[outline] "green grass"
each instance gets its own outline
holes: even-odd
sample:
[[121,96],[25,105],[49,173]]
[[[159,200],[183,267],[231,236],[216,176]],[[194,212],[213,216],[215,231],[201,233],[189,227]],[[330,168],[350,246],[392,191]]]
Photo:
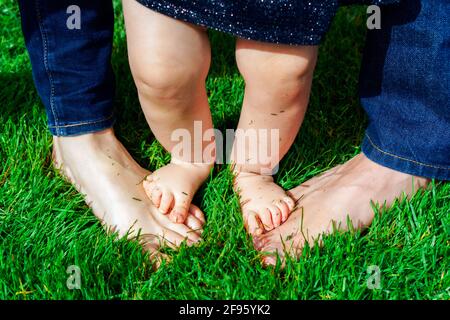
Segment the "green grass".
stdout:
[[[258,256],[244,230],[236,199],[230,187],[230,177],[225,167],[217,166],[213,174],[196,199],[206,214],[208,220],[204,235],[205,241],[195,248],[182,248],[173,255],[173,261],[154,272],[137,245],[126,241],[114,241],[113,236],[107,236],[79,194],[51,168],[51,137],[46,128],[46,118],[32,82],[29,62],[21,35],[18,9],[15,0],[0,0],[0,226],[0,299],[450,299],[450,240],[450,184],[433,184],[431,189],[395,206],[374,221],[373,226],[365,233],[347,233],[325,237],[325,247],[305,250],[299,262],[288,261],[285,271],[261,268]],[[358,102],[357,83],[365,30],[364,8],[357,7],[340,10],[326,41],[321,48],[309,111],[297,141],[281,165],[277,180],[285,188],[291,188],[320,172],[346,160],[358,153],[366,122],[364,113]],[[151,135],[140,109],[127,61],[124,29],[120,9],[118,5],[113,61],[118,77],[117,107],[119,118],[116,128],[119,138],[141,164],[153,170],[167,161],[168,157]],[[243,82],[234,63],[233,38],[212,32],[213,52],[213,66],[207,82],[215,125],[222,130],[236,127],[243,95]],[[78,265],[82,273],[81,290],[69,290],[66,286],[66,268],[71,265]],[[381,270],[381,289],[367,289],[367,267],[376,264]]]

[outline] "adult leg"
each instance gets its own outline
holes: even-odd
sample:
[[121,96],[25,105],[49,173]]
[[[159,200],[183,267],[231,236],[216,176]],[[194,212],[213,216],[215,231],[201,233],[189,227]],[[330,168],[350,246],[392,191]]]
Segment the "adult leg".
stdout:
[[[142,243],[152,254],[156,254],[160,244],[164,242],[178,245],[187,236],[191,242],[199,240],[199,235],[191,232],[191,227],[176,225],[161,217],[146,199],[142,184],[138,183],[149,173],[136,163],[115,136],[111,127],[114,121],[112,107],[114,91],[114,81],[110,62],[113,28],[113,14],[112,3],[108,1],[98,1],[80,0],[75,2],[80,12],[80,29],[68,27],[67,19],[74,13],[74,1],[30,0],[21,0],[20,5],[23,30],[33,69],[33,74],[38,92],[47,110],[50,131],[54,135],[53,142],[55,163],[77,188],[81,192],[86,195],[86,202],[91,205],[95,215],[102,221],[107,229],[113,229],[121,235],[128,234],[132,239],[140,230]],[[199,209],[193,207],[190,222],[193,228],[201,228],[203,217]]]
[[315,178],[292,190],[294,196],[301,199],[301,207],[293,213],[286,223],[272,232],[257,239],[255,246],[266,253],[265,263],[275,264],[275,253],[298,255],[306,241],[312,243],[313,239],[319,239],[323,233],[330,233],[335,225],[345,231],[348,217],[357,229],[370,226],[375,213],[371,206],[371,202],[388,207],[400,196],[410,196],[432,179],[450,180],[450,95],[450,47],[450,34],[447,17],[450,12],[450,6],[444,1],[421,2],[417,1],[403,1],[398,5],[385,7],[382,11],[383,25],[381,30],[369,31],[361,82],[361,100],[370,121],[362,147],[363,153],[346,163],[333,169],[321,176]]

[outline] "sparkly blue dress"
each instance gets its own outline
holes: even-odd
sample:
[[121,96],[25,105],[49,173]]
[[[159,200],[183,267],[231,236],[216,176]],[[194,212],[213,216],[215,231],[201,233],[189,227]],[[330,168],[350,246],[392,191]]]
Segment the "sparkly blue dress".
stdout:
[[340,2],[350,3],[383,4],[398,2],[400,0],[136,0],[147,7],[170,17],[224,32],[243,38],[258,41],[296,45],[318,45],[328,29],[331,21],[336,12]]

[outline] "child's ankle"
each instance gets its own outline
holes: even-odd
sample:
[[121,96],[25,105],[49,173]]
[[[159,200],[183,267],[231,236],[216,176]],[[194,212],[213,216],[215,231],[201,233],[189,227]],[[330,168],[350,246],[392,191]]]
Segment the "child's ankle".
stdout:
[[235,177],[248,177],[263,176],[272,177],[273,175],[271,170],[264,168],[256,166],[257,167],[253,166],[249,167],[247,166],[231,165],[231,170]]
[[262,179],[267,182],[269,181],[273,181],[273,176],[271,175],[262,174],[257,172],[243,171],[239,171],[233,170],[232,172],[234,176],[234,183],[238,183],[240,181],[251,180],[255,178],[259,179],[258,180]]
[[172,157],[170,163],[172,164],[181,166],[186,167],[194,167],[200,169],[208,170],[209,171],[214,166],[214,162],[195,162],[185,161],[175,157]]

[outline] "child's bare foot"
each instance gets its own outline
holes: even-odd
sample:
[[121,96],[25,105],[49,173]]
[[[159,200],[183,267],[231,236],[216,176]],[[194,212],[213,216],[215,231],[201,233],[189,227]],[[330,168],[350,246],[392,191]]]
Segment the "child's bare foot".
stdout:
[[259,235],[278,226],[285,221],[294,206],[294,202],[283,189],[274,183],[272,177],[259,175],[255,173],[273,172],[274,168],[286,154],[294,141],[304,117],[308,104],[313,74],[317,58],[318,46],[288,46],[242,39],[238,39],[236,45],[236,59],[238,68],[245,82],[245,91],[241,114],[237,131],[244,134],[236,134],[231,157],[232,161],[235,165],[234,171],[239,172],[235,184],[235,190],[240,193],[242,209],[247,230],[253,235]]
[[299,256],[307,240],[312,247],[315,239],[320,241],[321,235],[333,232],[333,227],[344,231],[348,229],[347,216],[350,220],[354,228],[360,229],[367,228],[371,224],[375,214],[371,203],[387,207],[393,204],[396,198],[403,196],[411,196],[419,189],[427,185],[428,179],[416,177],[384,167],[368,159],[365,155],[361,153],[351,160],[340,166],[331,169],[321,176],[315,177],[292,190],[291,193],[295,199],[299,199],[299,208],[293,212],[287,221],[277,229],[254,239],[256,248],[264,253],[263,262],[272,265],[276,264],[276,255],[278,254],[283,262],[285,254],[289,254],[295,257]]
[[112,130],[106,130],[101,132],[73,137],[54,137],[54,158],[55,164],[68,179],[75,185],[78,190],[86,196],[86,203],[90,205],[94,213],[102,222],[106,229],[113,230],[121,236],[128,235],[129,238],[136,239],[142,244],[144,249],[150,252],[151,257],[159,259],[163,256],[159,253],[159,249],[162,245],[179,246],[185,239],[189,245],[199,241],[204,221],[203,213],[195,206],[190,207],[188,218],[185,225],[172,223],[166,216],[161,215],[146,196],[142,182],[149,172],[140,167],[116,138]]
[[144,182],[144,187],[145,191],[152,202],[159,210],[163,214],[169,214],[169,218],[172,222],[179,223],[184,223],[189,213],[189,209],[193,197],[198,189],[208,176],[213,164],[197,164],[185,162],[172,158],[171,162],[167,165],[157,170],[146,178]]
[[[188,210],[194,194],[210,173],[211,164],[196,164],[187,162],[212,162],[203,158],[203,151],[211,142],[199,141],[194,137],[203,137],[206,130],[212,129],[212,121],[205,84],[210,64],[210,47],[206,30],[191,24],[183,22],[146,8],[136,1],[122,1],[126,26],[129,58],[130,65],[139,95],[141,106],[151,130],[164,148],[173,154],[175,149],[179,144],[179,140],[172,138],[177,131],[187,130],[192,138],[188,144],[193,152],[188,152],[185,148],[182,157],[186,162],[178,161],[173,156],[171,163],[157,170],[147,178],[144,184],[145,191],[155,206],[173,222],[183,223],[188,215]],[[195,133],[199,125],[200,134]],[[201,145],[197,153],[197,142]]]
[[262,175],[251,173],[241,172],[235,175],[234,186],[235,190],[240,196],[241,209],[243,214],[244,222],[248,232],[253,235],[261,235],[265,231],[269,231],[279,226],[286,221],[290,213],[295,206],[295,202],[281,187],[274,183],[272,176]]

